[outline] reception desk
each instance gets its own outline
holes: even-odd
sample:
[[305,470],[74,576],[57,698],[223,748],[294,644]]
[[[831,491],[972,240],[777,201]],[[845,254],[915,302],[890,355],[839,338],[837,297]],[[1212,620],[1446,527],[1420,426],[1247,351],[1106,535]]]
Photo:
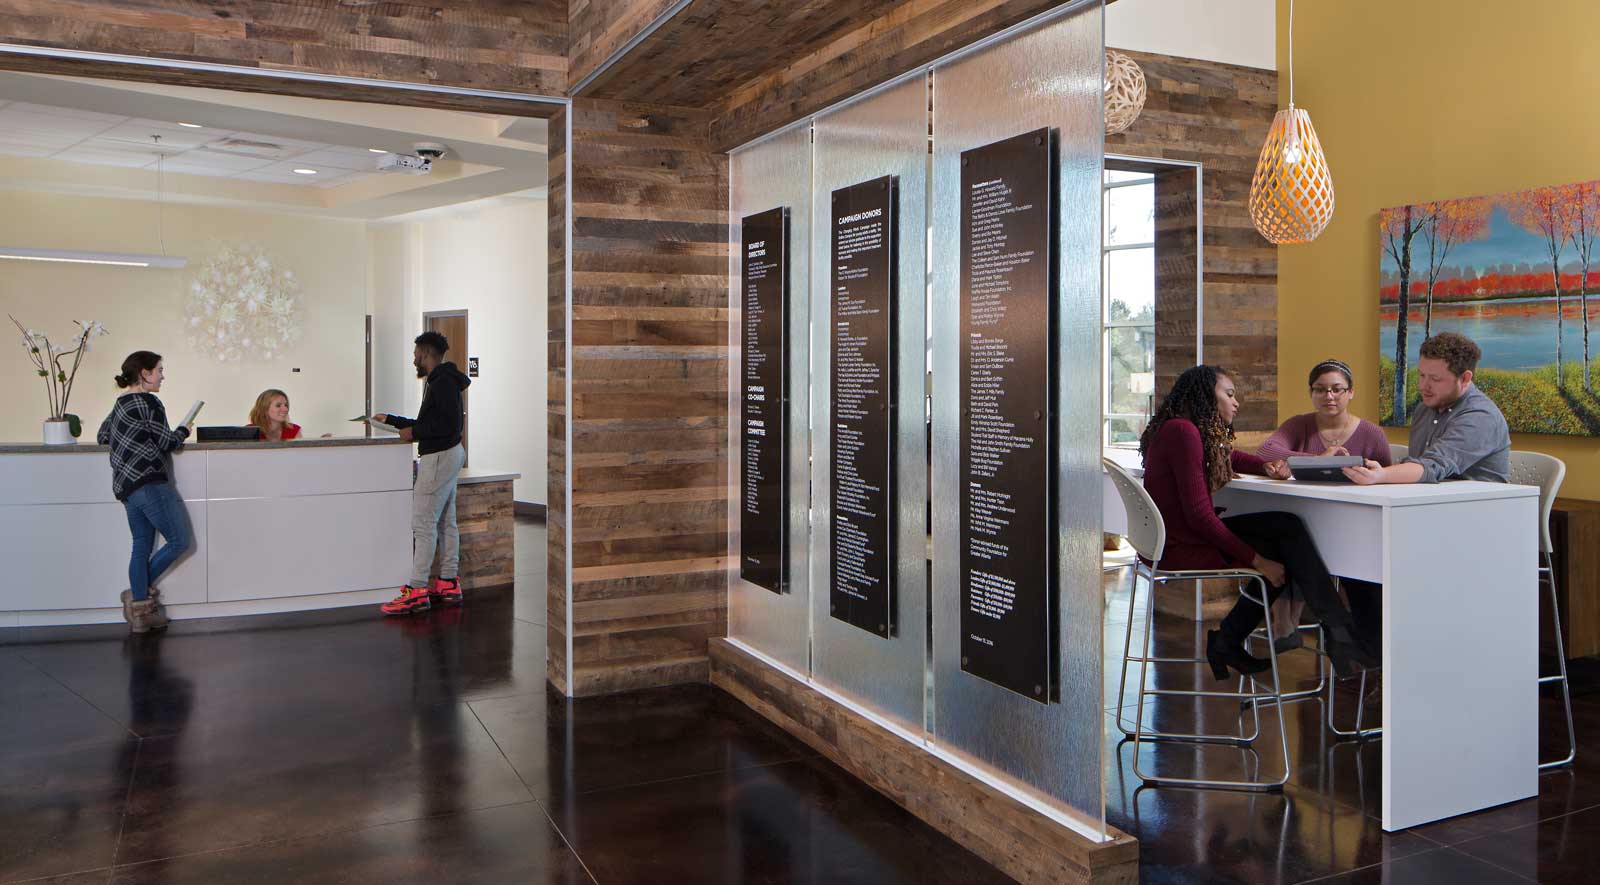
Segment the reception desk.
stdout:
[[[407,580],[411,557],[410,508],[413,446],[391,438],[188,444],[173,455],[174,481],[194,527],[195,547],[158,583],[173,618],[211,617],[321,608],[385,601]],[[0,557],[10,572],[0,587],[0,627],[120,622],[119,593],[126,588],[130,537],[123,506],[113,498],[106,446],[0,445]]]

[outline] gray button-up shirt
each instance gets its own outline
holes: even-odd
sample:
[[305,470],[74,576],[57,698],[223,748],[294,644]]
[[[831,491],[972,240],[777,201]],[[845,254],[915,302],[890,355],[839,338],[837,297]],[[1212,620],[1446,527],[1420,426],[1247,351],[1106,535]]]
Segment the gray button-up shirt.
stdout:
[[1474,385],[1469,385],[1467,391],[1450,406],[1438,411],[1420,404],[1410,429],[1408,462],[1420,463],[1425,470],[1421,481],[1429,483],[1455,479],[1508,482],[1510,441],[1507,423],[1495,403]]

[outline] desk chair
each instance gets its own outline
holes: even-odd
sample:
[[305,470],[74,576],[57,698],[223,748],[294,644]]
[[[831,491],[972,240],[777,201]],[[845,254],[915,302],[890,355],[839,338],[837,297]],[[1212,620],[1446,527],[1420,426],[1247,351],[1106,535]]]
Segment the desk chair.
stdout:
[[[1240,582],[1240,595],[1264,606],[1267,618],[1266,629],[1271,636],[1271,615],[1266,578],[1254,569],[1167,570],[1156,567],[1164,552],[1166,532],[1163,518],[1144,487],[1116,462],[1103,458],[1103,466],[1120,495],[1128,517],[1128,540],[1138,553],[1130,595],[1117,714],[1118,728],[1134,741],[1134,770],[1144,783],[1209,788],[1266,791],[1279,791],[1289,777],[1289,758],[1276,653],[1268,642],[1271,679],[1271,691],[1210,691],[1148,688],[1151,664],[1186,664],[1205,668],[1207,661],[1203,656],[1183,658],[1152,657],[1149,649],[1154,626],[1156,589],[1169,582],[1227,578]],[[1278,707],[1278,723],[1283,759],[1283,775],[1276,780],[1224,780],[1162,777],[1146,774],[1140,769],[1140,749],[1144,742],[1163,741],[1218,744],[1247,747],[1260,732],[1259,707],[1264,700]],[[1250,701],[1254,719],[1254,732],[1248,736],[1199,733],[1178,733],[1144,730],[1143,723],[1146,697],[1165,695]],[[1128,730],[1124,716],[1125,683],[1130,661],[1140,664],[1139,702],[1134,727]],[[1138,656],[1132,654],[1132,625],[1141,577],[1148,586],[1143,648]],[[1251,585],[1258,589],[1257,595],[1250,595]]]
[[1569,741],[1569,751],[1563,758],[1539,763],[1540,770],[1569,765],[1575,759],[1576,743],[1559,608],[1559,597],[1553,567],[1554,550],[1549,527],[1551,509],[1565,475],[1564,461],[1549,455],[1535,452],[1511,451],[1510,456],[1510,478],[1513,483],[1537,486],[1540,490],[1540,564],[1538,570],[1540,580],[1548,585],[1558,661],[1558,673],[1550,675],[1540,675],[1539,684],[1560,683],[1563,698]]

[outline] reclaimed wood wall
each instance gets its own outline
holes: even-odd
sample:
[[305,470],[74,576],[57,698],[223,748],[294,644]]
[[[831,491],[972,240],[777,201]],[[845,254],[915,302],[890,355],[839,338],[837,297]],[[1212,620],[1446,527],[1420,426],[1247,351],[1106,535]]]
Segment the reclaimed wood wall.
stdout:
[[1272,430],[1277,424],[1278,379],[1277,330],[1277,248],[1257,234],[1248,216],[1248,193],[1257,157],[1278,105],[1277,74],[1273,71],[1124,50],[1143,67],[1149,91],[1143,113],[1127,131],[1106,138],[1107,153],[1197,162],[1203,165],[1203,218],[1204,360],[1237,370],[1242,407],[1236,426],[1242,431]]
[[[406,82],[561,96],[567,88],[567,0],[458,0],[452,3],[394,2],[359,4],[294,0],[0,0],[0,42]],[[12,68],[359,100],[373,96],[347,85],[332,93],[324,86],[297,81],[195,74],[163,69],[78,61],[67,63],[11,57],[0,59],[0,66]]]
[[[571,186],[572,248],[559,260],[571,261],[570,362],[555,341],[559,326],[552,307],[551,517],[551,680],[573,696],[708,679],[708,639],[726,634],[727,396],[727,157],[709,149],[703,112],[576,98],[571,108]],[[570,536],[571,661],[558,660],[555,652],[566,645],[564,599],[557,578]],[[568,500],[558,499],[556,469],[573,472]],[[559,418],[571,420],[570,451],[555,436]],[[570,371],[571,401],[557,405],[557,378],[563,381]]]
[[576,84],[603,64],[609,58],[671,9],[677,0],[568,0],[569,48],[569,83]]
[[[512,586],[515,578],[515,523],[512,480],[459,484],[457,493],[456,514],[459,536],[459,580],[464,591]],[[442,544],[436,554],[432,573],[443,576],[439,566],[443,555]]]
[[720,150],[733,148],[926,63],[1061,4],[1064,0],[906,0],[856,28],[828,39],[783,66],[756,71],[750,80],[718,97],[711,139]]
[[547,248],[548,268],[547,297],[548,309],[547,342],[547,585],[546,589],[547,675],[550,682],[564,694],[571,694],[567,662],[569,633],[567,599],[568,573],[567,536],[570,517],[567,469],[568,381],[567,245],[568,111],[565,107],[548,122],[548,213]]

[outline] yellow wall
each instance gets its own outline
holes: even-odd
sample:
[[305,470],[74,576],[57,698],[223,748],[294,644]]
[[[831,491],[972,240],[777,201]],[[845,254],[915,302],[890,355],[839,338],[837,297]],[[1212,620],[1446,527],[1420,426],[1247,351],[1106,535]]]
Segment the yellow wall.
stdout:
[[[1497,193],[1600,178],[1600,114],[1595,110],[1594,91],[1600,80],[1600,53],[1594,52],[1594,34],[1600,26],[1600,7],[1591,0],[1546,0],[1521,6],[1497,0],[1301,0],[1295,7],[1295,103],[1309,111],[1330,161],[1337,201],[1335,219],[1316,243],[1279,249],[1279,314],[1280,418],[1309,410],[1302,378],[1313,362],[1330,355],[1345,358],[1359,373],[1354,409],[1368,418],[1377,415],[1377,299],[1379,250],[1376,216],[1381,208],[1429,200]],[[1552,453],[1569,465],[1563,496],[1600,500],[1600,439],[1517,434],[1513,446]],[[1279,64],[1284,102],[1288,101],[1288,0],[1278,0]],[[1396,429],[1390,439],[1405,442],[1405,430]]]

